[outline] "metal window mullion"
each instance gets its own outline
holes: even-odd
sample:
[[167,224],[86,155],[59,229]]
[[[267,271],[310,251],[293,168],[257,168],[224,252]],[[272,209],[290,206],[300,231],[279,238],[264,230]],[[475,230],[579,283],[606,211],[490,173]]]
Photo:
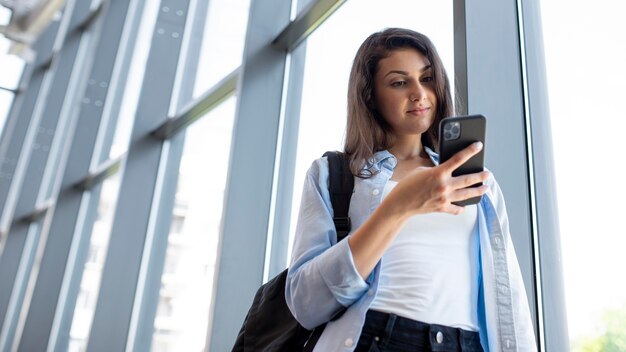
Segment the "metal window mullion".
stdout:
[[166,139],[183,130],[226,100],[235,93],[240,76],[240,67],[230,73],[206,92],[196,99],[191,101],[180,108],[173,118],[169,119],[151,133],[157,138]]
[[486,0],[481,2],[463,1],[454,1],[455,25],[455,73],[457,77],[457,89],[461,93],[462,113],[480,113],[487,116],[486,165],[496,176],[506,199],[510,230],[524,281],[537,336],[537,291],[535,277],[533,237],[537,234],[532,222],[531,186],[532,188],[526,136],[526,126],[523,84],[523,68],[521,64],[521,54],[516,0]]
[[[21,95],[13,104],[0,148],[1,155],[0,184],[0,194],[8,192],[18,158],[21,151],[27,129],[30,122],[31,102],[37,97],[44,76],[44,72],[34,72],[30,77],[30,90]],[[11,295],[15,278],[19,269],[23,250],[26,244],[26,236],[8,236],[8,230],[13,220],[5,228],[0,231],[0,291],[3,299],[0,303],[0,332],[10,304],[6,295]],[[0,203],[0,210],[4,204],[8,207],[15,207],[15,202]],[[56,33],[56,26],[48,33],[44,33],[46,37]],[[42,48],[41,41],[35,45]],[[32,65],[26,69],[31,71]]]
[[125,155],[114,159],[109,159],[101,164],[98,168],[94,170],[89,172],[86,176],[79,181],[72,186],[79,190],[86,191],[91,189],[102,183],[104,180],[120,171],[121,166],[125,157]]
[[[300,120],[300,114],[306,53],[306,38],[289,54],[289,63],[283,95],[283,110],[281,116],[281,131],[278,144],[277,159],[275,170],[273,216],[269,218],[273,225],[270,229],[267,261],[269,265],[266,269],[266,279],[273,277],[286,268],[288,259],[290,227],[291,223],[294,182]],[[297,12],[307,11],[315,2],[311,0],[298,1]],[[313,33],[314,28],[306,33]],[[344,2],[339,1],[337,7]]]
[[128,339],[125,350],[129,352],[142,351],[152,351],[152,339],[154,331],[154,322],[159,304],[161,281],[168,245],[168,238],[177,187],[178,173],[185,140],[185,133],[180,133],[163,142],[163,148],[158,169],[155,191],[150,210],[150,218],[146,230],[147,234],[143,252],[142,261],[137,280],[137,289],[133,306]]
[[[57,125],[62,119],[59,112],[64,108],[65,94],[69,83],[72,79],[73,65],[82,62],[75,57],[82,44],[83,34],[75,31],[75,25],[84,14],[89,12],[90,2],[70,1],[65,5],[65,13],[59,25],[58,34],[54,40],[51,57],[44,63],[37,62],[44,69],[49,69],[44,81],[40,94],[34,107],[32,122],[29,127],[24,143],[25,147],[20,156],[8,197],[11,200],[19,196],[20,199],[14,209],[4,209],[3,215],[3,222],[15,215],[19,217],[21,212],[26,212],[30,211],[27,199],[33,198],[39,189],[33,184],[29,184],[28,195],[24,192],[22,185],[29,182],[28,178],[38,179],[38,187],[41,181],[41,169],[34,173],[27,169],[44,165],[50,153],[50,147],[55,136]],[[20,206],[21,201],[24,206]]]
[[243,60],[240,86],[238,91],[237,110],[233,132],[228,182],[226,189],[223,216],[223,223],[216,268],[213,300],[211,306],[211,318],[207,346],[209,351],[225,351],[230,350],[246,313],[247,306],[241,302],[250,302],[255,291],[262,282],[263,278],[274,172],[280,118],[283,82],[285,74],[286,51],[273,46],[272,42],[289,22],[290,12],[290,2],[279,0],[261,2],[251,1]]
[[27,65],[24,70],[19,87],[21,94],[17,95],[12,105],[0,138],[0,257],[2,254],[3,240],[12,221],[12,214],[2,215],[6,206],[10,209],[15,207],[17,199],[13,197],[9,202],[9,193],[19,157],[22,151],[30,123],[33,116],[33,111],[44,84],[44,77],[51,75],[48,70],[39,66],[43,56],[47,57],[52,52],[54,40],[59,28],[59,21],[52,23],[42,34],[34,46],[34,50],[39,53],[35,61]]
[[298,14],[294,20],[290,22],[272,42],[278,48],[291,52],[302,42],[343,4],[347,0],[318,0],[316,1],[306,1],[305,5],[301,5],[298,1]]
[[542,24],[539,1],[533,0],[522,2],[518,0],[519,19],[525,71],[525,94],[527,123],[529,138],[529,161],[533,166],[533,180],[535,208],[535,262],[536,270],[541,274],[537,276],[540,298],[541,310],[543,314],[538,317],[540,329],[540,346],[543,351],[562,350],[569,350],[569,341],[561,256],[561,245],[559,225],[553,150],[548,98],[547,79],[544,55]]
[[0,86],[0,91],[2,91],[14,94],[14,95],[17,94],[18,90],[16,89],[9,88],[2,86]]
[[[133,307],[126,352],[151,351],[155,323],[161,292],[163,268],[165,264],[173,210],[178,186],[179,171],[183,153],[186,131],[183,127],[200,118],[201,114],[196,114],[176,130],[183,132],[163,137],[169,139],[165,141],[157,178],[154,197],[152,202],[146,238]],[[168,116],[180,110],[185,103],[192,100],[200,54],[208,9],[210,1],[190,0],[177,70],[177,74]]]
[[[89,252],[92,229],[98,215],[98,206],[103,183],[98,183],[88,190],[80,194],[79,207],[76,223],[76,227],[71,231],[72,240],[68,254],[67,261],[60,290],[58,294],[59,299],[56,305],[56,309],[50,332],[46,351],[50,352],[57,351],[67,351],[69,346],[70,334],[76,301],[80,292],[80,288],[83,271],[78,269],[83,269]],[[61,210],[58,208],[55,214]]]
[[[51,173],[48,185],[42,189],[45,197],[59,198],[50,226],[44,227],[42,235],[43,256],[41,260],[40,275],[36,276],[35,286],[20,342],[20,350],[44,350],[54,348],[58,342],[64,344],[64,340],[50,334],[58,334],[62,336],[69,334],[69,324],[55,319],[68,319],[72,316],[57,307],[73,311],[77,292],[68,292],[68,287],[79,288],[68,281],[79,281],[82,276],[83,262],[75,260],[71,263],[77,266],[66,271],[69,254],[76,236],[85,236],[85,233],[75,231],[84,200],[94,201],[91,197],[84,198],[81,189],[74,187],[76,181],[86,173],[93,158],[94,146],[102,120],[111,119],[115,120],[118,116],[105,115],[106,107],[119,102],[119,94],[115,91],[124,89],[125,77],[111,85],[115,68],[121,66],[127,66],[131,56],[126,52],[119,53],[121,47],[133,45],[140,16],[133,12],[142,2],[133,2],[132,8],[129,1],[109,2],[105,12],[103,2],[88,14],[89,26],[84,20],[75,27],[82,30],[88,29],[102,33],[94,46],[88,50],[93,60],[93,65],[86,65],[87,71],[81,77],[81,86],[75,95],[81,98],[80,104],[71,104],[69,108],[74,116],[74,126],[66,138],[63,156],[55,164],[62,172],[56,178]],[[132,32],[125,42],[121,40],[124,32]],[[89,240],[82,238],[76,238],[81,243]],[[66,327],[68,331],[59,331],[59,327]],[[67,292],[66,296],[60,296],[61,291]],[[86,228],[92,228],[89,224],[82,224]],[[68,158],[73,161],[66,164]],[[53,331],[53,325],[58,329]],[[100,29],[108,28],[105,32]]]
[[37,245],[40,237],[40,230],[41,222],[37,221],[38,222],[28,223],[20,227],[19,231],[11,232],[11,237],[21,237],[23,242],[18,265],[16,266],[15,279],[11,286],[11,290],[8,299],[6,316],[0,332],[0,350],[5,351],[16,350],[14,345],[17,341],[15,340],[16,330],[18,330],[18,321],[22,306],[23,298],[27,287],[29,274],[34,263],[35,259]]
[[[63,97],[78,48],[79,37],[67,36],[72,20],[80,15],[81,7],[74,8],[74,2],[70,1],[66,6],[64,16],[59,25],[58,33],[55,38],[52,51],[56,51],[63,46],[57,59],[52,62],[50,69],[45,75],[33,109],[32,116],[25,135],[23,144],[13,174],[13,178],[7,193],[7,202],[15,206],[3,208],[1,228],[8,228],[7,224],[12,222],[13,217],[19,218],[36,208],[36,202],[43,175],[43,167],[46,163],[62,103]],[[29,224],[15,223],[10,230],[3,255],[0,259],[2,270],[0,277],[0,312],[3,339],[1,348],[10,348],[13,339],[18,317],[17,310],[11,309],[15,314],[7,317],[8,301],[12,295],[19,295],[11,300],[21,306],[21,297],[26,287],[15,287],[16,282],[23,284],[25,280],[16,276],[19,271],[27,276],[31,270],[22,270],[18,264],[21,255],[30,256],[24,250],[29,231]],[[21,262],[30,266],[32,262]]]
[[[47,136],[42,136],[41,132],[37,137],[36,143],[42,146],[40,154],[33,153],[28,166],[27,177],[31,179],[27,184],[33,184],[33,180],[40,183],[34,201],[35,210],[48,202],[51,191],[60,178],[63,167],[69,155],[69,144],[76,126],[78,115],[74,110],[81,93],[85,76],[93,58],[94,40],[95,33],[91,29],[83,33],[70,31],[60,53],[59,60],[63,61],[59,66],[61,74],[57,75],[52,87],[54,93],[50,95],[46,105],[46,111],[42,117],[40,126],[47,129]],[[31,248],[33,260],[28,269],[23,271],[25,276],[18,276],[18,281],[23,287],[17,294],[20,308],[13,317],[8,330],[13,337],[13,347],[16,348],[20,342],[27,314],[31,311],[30,306],[46,246],[52,211],[47,211],[45,217],[37,223],[31,223],[30,227],[36,227],[36,244]],[[31,207],[33,199],[21,197],[20,202],[24,200],[24,207]],[[77,7],[77,14],[82,13],[83,8]],[[20,203],[18,203],[18,217],[20,214]],[[69,61],[71,66],[66,65],[65,60]],[[20,225],[16,225],[16,231],[19,231]],[[51,269],[44,266],[44,270]],[[53,136],[50,141],[49,135]],[[42,164],[46,166],[41,169]],[[15,287],[19,287],[16,282]]]
[[[173,83],[176,78],[176,71],[190,1],[163,0],[160,5],[139,100],[128,153],[125,162],[117,205],[114,217],[94,316],[87,347],[87,351],[125,351],[131,338],[127,335],[131,330],[131,324],[134,309],[140,309],[135,304],[143,257],[151,219],[155,222],[153,211],[166,203],[164,192],[168,192],[163,182],[159,183],[159,176],[171,168],[171,161],[181,159],[164,153],[182,143],[182,138],[164,141],[151,137],[151,133],[166,121],[170,113],[174,93]],[[164,217],[159,225],[168,226],[171,217]],[[176,183],[176,178],[166,180],[166,184]]]

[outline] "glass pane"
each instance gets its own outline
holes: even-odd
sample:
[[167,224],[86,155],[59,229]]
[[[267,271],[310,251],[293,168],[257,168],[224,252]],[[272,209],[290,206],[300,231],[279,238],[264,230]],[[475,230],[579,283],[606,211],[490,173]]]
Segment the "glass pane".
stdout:
[[[10,89],[14,89],[18,86],[24,66],[24,61],[20,58],[14,55],[8,55],[9,50],[12,42],[0,34],[0,87]],[[8,9],[0,5],[0,25],[8,25],[12,12]],[[2,108],[2,105],[0,105],[0,112]]]
[[10,21],[12,13],[12,11],[6,7],[2,6],[0,6],[0,25],[8,25]]
[[141,88],[145,72],[145,68],[151,44],[152,37],[159,9],[160,0],[146,0],[145,7],[136,42],[128,77],[120,110],[112,146],[108,156],[103,154],[100,158],[101,162],[109,158],[114,159],[125,153],[128,149]]
[[24,66],[24,61],[17,56],[5,54],[8,49],[8,41],[4,38],[0,36],[0,87],[8,89],[16,89],[19,84]]
[[118,173],[104,181],[102,188],[97,211],[97,215],[91,236],[89,248],[83,271],[80,288],[75,307],[70,331],[69,352],[80,352],[85,351],[97,301],[103,266],[105,261],[120,183],[121,172]]
[[229,73],[240,66],[244,47],[250,0],[211,0],[209,4],[200,57],[194,93],[194,97],[201,95]]
[[[370,34],[388,27],[400,27],[412,29],[429,36],[437,48],[450,78],[453,82],[453,10],[451,1],[398,0],[381,5],[380,1],[373,0],[347,1],[318,29],[307,39],[306,60],[296,164],[290,237],[293,238],[299,208],[303,182],[306,172],[313,160],[320,157],[326,150],[342,150],[346,118],[348,80],[352,62],[359,46]],[[420,13],[428,15],[415,15]]]
[[626,265],[626,228],[623,223],[626,189],[622,185],[624,177],[623,170],[625,148],[623,135],[626,130],[626,119],[621,105],[626,87],[626,46],[620,44],[626,36],[626,26],[623,20],[623,2],[601,0],[590,6],[580,2],[552,1],[541,2],[548,85],[561,235],[563,268],[570,341],[573,351],[623,351],[626,346],[626,281],[622,272]]
[[1,136],[9,112],[14,98],[14,95],[10,92],[0,90],[0,136]]
[[24,66],[24,62],[20,59],[14,55],[10,55],[0,54],[0,87],[3,88],[14,90],[18,87],[22,74]]
[[213,281],[223,204],[236,99],[232,97],[188,128],[179,173],[179,177],[164,269],[162,276],[159,303],[155,321],[152,348],[153,352],[180,351],[204,351],[209,318],[209,309],[213,288]]

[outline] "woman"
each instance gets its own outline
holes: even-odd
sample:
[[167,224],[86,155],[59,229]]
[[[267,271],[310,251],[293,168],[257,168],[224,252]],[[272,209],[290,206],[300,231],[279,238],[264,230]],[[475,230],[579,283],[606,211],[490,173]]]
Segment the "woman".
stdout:
[[[305,327],[311,329],[331,319],[315,347],[315,351],[532,351],[536,348],[527,300],[517,261],[510,237],[503,197],[495,180],[488,171],[453,178],[451,172],[482,149],[478,142],[439,165],[436,151],[439,120],[454,114],[449,83],[441,61],[433,45],[426,36],[409,30],[392,28],[374,34],[365,40],[356,54],[349,81],[347,130],[345,148],[356,181],[350,208],[352,231],[346,240],[336,243],[328,186],[328,161],[324,158],[315,161],[307,173],[286,290],[286,300],[296,319]],[[451,203],[482,195],[480,204],[461,207]],[[484,186],[466,188],[482,181]]]

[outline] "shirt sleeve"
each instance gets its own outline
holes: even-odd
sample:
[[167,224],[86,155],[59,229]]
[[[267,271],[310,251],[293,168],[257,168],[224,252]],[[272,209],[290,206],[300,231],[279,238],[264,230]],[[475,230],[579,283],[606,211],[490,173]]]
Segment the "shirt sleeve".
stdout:
[[489,196],[495,209],[500,226],[505,237],[507,259],[511,284],[512,307],[515,319],[515,329],[517,341],[517,346],[519,351],[536,351],[537,347],[535,337],[526,291],[518,261],[513,244],[510,232],[508,216],[503,195],[501,190],[495,178],[491,177],[486,183],[489,187]]
[[347,238],[336,244],[337,235],[332,218],[333,213],[328,188],[328,162],[325,157],[315,161],[307,173],[301,202],[292,255],[292,261],[288,274],[285,291],[286,301],[292,313],[305,328],[310,329],[328,321],[340,310],[351,305],[365,293],[369,286],[361,277],[356,269]]

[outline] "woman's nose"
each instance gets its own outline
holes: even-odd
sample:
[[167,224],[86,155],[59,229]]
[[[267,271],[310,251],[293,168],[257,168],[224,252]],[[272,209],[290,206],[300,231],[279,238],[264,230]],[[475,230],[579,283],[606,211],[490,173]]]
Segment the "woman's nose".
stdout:
[[410,99],[412,101],[419,101],[423,99],[426,95],[426,91],[422,85],[418,83],[411,92]]

